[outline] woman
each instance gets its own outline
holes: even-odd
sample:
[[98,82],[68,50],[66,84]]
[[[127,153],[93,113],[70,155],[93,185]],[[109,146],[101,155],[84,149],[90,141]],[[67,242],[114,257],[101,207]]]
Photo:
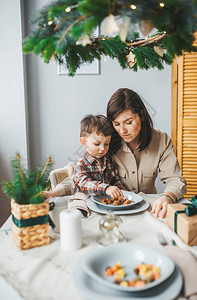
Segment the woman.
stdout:
[[152,210],[156,217],[165,218],[167,210],[167,204],[175,202],[184,196],[186,192],[186,182],[182,176],[178,161],[175,155],[171,139],[167,134],[153,128],[153,124],[150,116],[144,104],[139,96],[132,90],[125,88],[121,88],[116,91],[109,100],[107,108],[107,116],[112,123],[114,131],[112,135],[110,146],[110,150],[114,159],[117,164],[120,178],[124,186],[129,190],[137,193],[141,191],[148,194],[157,193],[155,182],[158,172],[162,183],[166,184],[165,190],[154,203]]
[[[155,182],[158,172],[162,183],[166,184],[165,190],[155,202],[153,205],[152,212],[157,217],[165,218],[167,210],[167,204],[175,202],[184,196],[186,192],[186,182],[182,176],[178,161],[174,153],[174,148],[170,138],[167,134],[153,128],[153,124],[150,116],[144,104],[139,96],[133,91],[127,88],[123,88],[116,91],[109,100],[107,108],[107,116],[112,123],[114,129],[110,145],[110,150],[117,165],[120,178],[124,186],[130,191],[137,193],[141,191],[148,194],[157,193]],[[74,191],[74,185],[71,177],[67,178],[53,190],[44,193],[45,198],[67,195],[71,195]],[[86,204],[86,200],[78,201],[73,202],[73,207],[78,208],[87,213],[88,211]]]

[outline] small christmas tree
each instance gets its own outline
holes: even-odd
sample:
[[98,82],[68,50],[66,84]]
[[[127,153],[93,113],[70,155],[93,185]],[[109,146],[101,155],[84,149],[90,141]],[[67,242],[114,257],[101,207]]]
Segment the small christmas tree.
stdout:
[[16,203],[21,204],[19,205],[26,204],[38,204],[44,202],[45,200],[43,196],[43,191],[47,189],[50,185],[49,174],[52,170],[53,164],[51,157],[48,157],[47,161],[45,165],[41,164],[35,171],[30,172],[26,169],[21,166],[21,157],[18,152],[15,157],[11,162],[13,173],[13,178],[10,182],[8,181],[4,181],[2,190],[10,199],[14,199]]

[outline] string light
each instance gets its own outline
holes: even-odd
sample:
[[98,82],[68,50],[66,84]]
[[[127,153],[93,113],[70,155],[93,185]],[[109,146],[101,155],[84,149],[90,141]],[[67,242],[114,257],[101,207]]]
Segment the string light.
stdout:
[[132,4],[130,6],[131,9],[135,10],[136,9],[136,5]]
[[71,10],[71,9],[75,8],[79,6],[79,4],[75,4],[77,5],[68,6],[65,10],[65,12],[69,13]]
[[163,8],[165,5],[162,1],[161,3],[160,1],[159,6]]
[[71,11],[71,7],[67,7],[65,10],[66,13],[67,11],[67,13]]
[[48,20],[48,25],[52,25],[53,22],[50,20],[49,22]]

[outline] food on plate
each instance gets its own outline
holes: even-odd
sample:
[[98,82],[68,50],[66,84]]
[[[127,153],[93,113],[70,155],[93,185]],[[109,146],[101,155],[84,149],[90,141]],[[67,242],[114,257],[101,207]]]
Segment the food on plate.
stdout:
[[132,203],[136,203],[135,202],[127,199],[128,198],[124,198],[121,196],[117,196],[119,197],[108,199],[110,198],[103,198],[101,202],[103,204],[107,204],[105,205],[111,204],[115,206],[122,205],[127,205]]
[[122,286],[129,287],[127,286],[134,287],[139,287],[139,288],[143,286],[160,278],[160,268],[158,267],[154,267],[154,265],[152,264],[147,264],[143,263],[139,265],[137,265],[134,269],[134,273],[136,274],[136,278],[126,279],[126,275],[123,266],[122,267],[119,261],[117,264],[111,267],[107,265],[104,275],[107,276],[114,276],[114,280],[113,282]]

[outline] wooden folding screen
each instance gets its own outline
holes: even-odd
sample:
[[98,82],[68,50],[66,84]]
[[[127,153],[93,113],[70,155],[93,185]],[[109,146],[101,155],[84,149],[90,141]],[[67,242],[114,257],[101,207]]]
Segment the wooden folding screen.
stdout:
[[[188,200],[193,195],[197,195],[197,52],[189,53],[184,52],[182,56],[175,59],[172,66],[172,122],[171,126],[172,130],[171,134],[173,143],[175,147],[176,154],[183,172],[183,176],[187,182],[187,188],[188,192],[185,196]],[[197,34],[195,34],[196,39],[193,45],[197,46]]]

